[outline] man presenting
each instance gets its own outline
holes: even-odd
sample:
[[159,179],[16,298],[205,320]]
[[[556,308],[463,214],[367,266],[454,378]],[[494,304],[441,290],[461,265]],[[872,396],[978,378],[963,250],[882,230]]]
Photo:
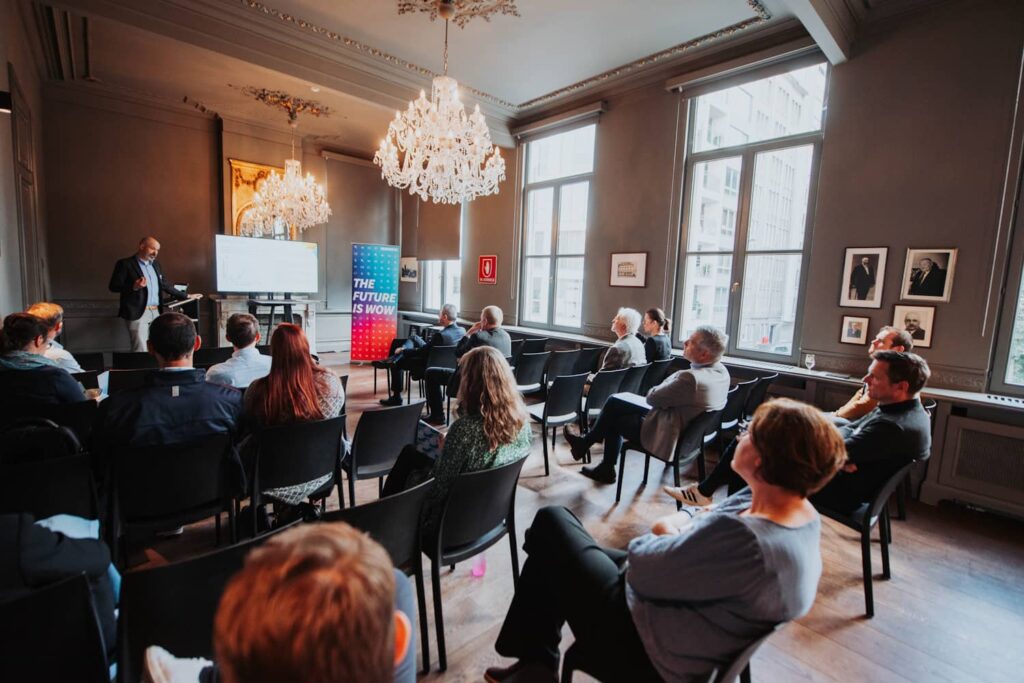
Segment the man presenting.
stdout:
[[[497,306],[489,305],[482,310],[480,320],[472,326],[458,342],[455,352],[456,358],[460,358],[474,348],[481,346],[492,346],[507,357],[511,355],[511,337],[501,326],[503,321],[503,311]],[[425,375],[429,415],[425,420],[432,425],[443,425],[445,421],[443,404],[442,387],[449,384],[457,370],[448,368],[426,368]]]
[[117,261],[108,286],[109,290],[120,295],[119,316],[125,320],[130,337],[131,351],[146,352],[150,325],[160,313],[160,292],[178,301],[201,298],[201,294],[186,295],[176,289],[164,278],[162,270],[156,261],[161,244],[151,235],[139,241],[137,254]]
[[714,327],[700,325],[684,343],[684,357],[692,363],[690,369],[676,372],[646,394],[646,405],[625,399],[629,394],[614,395],[609,399],[592,429],[584,436],[579,435],[574,424],[562,429],[575,460],[582,460],[588,449],[600,440],[604,440],[604,454],[601,464],[582,468],[582,474],[601,483],[616,482],[615,464],[624,438],[639,442],[649,451],[666,461],[670,461],[679,435],[686,424],[705,411],[722,409],[726,403],[730,383],[729,372],[720,361],[726,345],[726,336]]

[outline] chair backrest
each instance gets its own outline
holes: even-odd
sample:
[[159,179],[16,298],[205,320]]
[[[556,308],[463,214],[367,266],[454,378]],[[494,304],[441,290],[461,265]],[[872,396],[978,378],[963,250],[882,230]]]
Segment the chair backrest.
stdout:
[[606,370],[598,372],[592,379],[586,398],[586,413],[601,409],[611,395],[620,391],[620,385],[629,371],[629,367],[615,370]]
[[548,390],[544,408],[544,417],[559,417],[571,414],[579,414],[583,393],[589,373],[584,372],[576,375],[563,375],[555,378]]
[[194,512],[201,518],[206,515],[199,513],[230,497],[234,492],[230,483],[230,435],[216,434],[188,444],[177,444],[136,448],[126,447],[115,451],[113,472],[121,518],[127,523],[157,523],[168,518],[186,517]]
[[82,452],[81,442],[72,430],[43,417],[26,417],[12,419],[0,429],[0,464],[8,465],[25,462],[33,462],[46,459],[66,457]]
[[721,410],[714,410],[702,413],[691,420],[684,426],[676,445],[674,457],[679,460],[680,467],[684,466],[695,458],[702,446],[705,436],[719,428]]
[[523,346],[522,353],[540,353],[545,351],[549,340],[548,338],[525,338]]
[[537,385],[539,386],[543,379],[543,374],[550,352],[532,353],[523,352],[517,360],[515,371],[516,384],[521,387]]
[[767,639],[779,630],[789,622],[784,622],[777,625],[770,631],[752,642],[738,654],[732,661],[727,669],[722,673],[718,674],[717,670],[711,674],[707,683],[733,683],[740,677],[742,672],[746,669],[753,656],[759,648]]
[[234,350],[232,346],[225,347],[202,347],[193,353],[193,363],[194,367],[206,368],[216,364],[224,362],[231,358]]
[[416,486],[369,503],[328,512],[320,520],[326,522],[344,522],[367,533],[387,550],[394,565],[400,568],[410,568],[420,557],[420,517],[423,504],[433,487],[433,478]]
[[620,384],[619,392],[625,392],[639,394],[644,378],[651,367],[650,363],[627,368],[627,372]]
[[756,384],[751,389],[743,410],[743,414],[745,418],[750,418],[756,410],[765,400],[769,389],[772,383],[779,378],[779,373],[775,373],[768,375],[759,377]]
[[755,379],[744,382],[740,382],[730,389],[728,395],[726,404],[722,412],[722,429],[728,429],[736,425],[743,416],[743,412],[750,393],[757,384],[759,380]]
[[439,345],[433,347],[429,350],[426,363],[426,368],[434,367],[455,369],[458,362],[455,353],[456,345]]
[[888,502],[894,492],[918,461],[915,460],[901,467],[897,470],[888,478],[869,502],[867,513],[867,517],[869,520],[877,517]]
[[81,372],[70,373],[73,379],[81,384],[84,389],[94,389],[99,388],[99,374],[103,371],[95,370],[86,370]]
[[672,357],[667,374],[671,374],[675,372],[690,369],[692,365],[689,360],[681,356],[679,357]]
[[268,344],[264,345],[257,345],[256,347],[259,352],[263,355],[267,355],[268,356],[272,355],[271,346]]
[[34,461],[0,465],[0,513],[30,513],[37,519],[44,519],[57,514],[68,514],[90,519],[99,519],[101,515],[91,465],[87,456],[77,454],[64,457],[43,459]]
[[146,352],[113,352],[112,359],[112,369],[122,370],[157,369],[158,365],[155,357]]
[[602,355],[607,349],[604,347],[584,347],[579,350],[579,354],[572,370],[573,375],[584,372],[592,373],[597,371],[599,362]]
[[475,472],[461,473],[453,483],[446,501],[441,522],[441,535],[439,541],[442,550],[466,545],[505,526],[507,516],[514,513],[515,491],[520,472],[526,460],[525,457],[499,467]]
[[673,362],[672,358],[662,360],[653,362],[644,377],[640,388],[639,395],[645,395],[652,388],[660,384],[668,375],[670,366]]
[[523,350],[525,343],[525,339],[511,339],[511,354],[512,358],[511,365],[515,366]]
[[132,370],[111,370],[109,374],[107,394],[112,395],[124,390],[135,389],[145,386],[147,377],[155,370],[152,369],[136,369]]
[[360,417],[353,438],[351,450],[351,471],[359,478],[383,476],[389,472],[401,451],[406,445],[415,444],[418,421],[423,409],[423,400],[395,407],[364,411]]
[[561,376],[573,374],[573,369],[580,354],[580,350],[567,350],[565,351],[555,351],[551,352],[546,364],[544,373],[545,381],[549,384],[556,378]]
[[101,352],[93,352],[81,353],[75,352],[74,357],[80,367],[85,371],[97,371],[102,372],[105,368],[104,354]]
[[123,576],[119,605],[118,642],[118,680],[133,683],[141,679],[143,655],[149,645],[159,645],[179,657],[202,657],[213,659],[212,633],[214,617],[222,594],[230,578],[240,570],[248,552],[295,524],[255,538],[187,560],[153,568],[130,571]]
[[28,594],[0,604],[0,681],[82,681],[88,683],[109,683],[109,671],[102,632],[86,576],[81,574],[36,590]]
[[253,480],[253,494],[257,499],[262,491],[301,484],[337,472],[342,455],[342,433],[344,426],[344,416],[329,419],[268,427],[253,434],[249,442],[255,456]]

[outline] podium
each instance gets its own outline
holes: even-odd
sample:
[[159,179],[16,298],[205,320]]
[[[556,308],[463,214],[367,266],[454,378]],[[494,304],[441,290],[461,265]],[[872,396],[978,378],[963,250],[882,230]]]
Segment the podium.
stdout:
[[269,343],[275,322],[292,322],[302,328],[307,338],[312,353],[316,353],[316,308],[319,300],[307,299],[277,298],[273,297],[263,298],[240,296],[226,296],[210,295],[214,302],[217,327],[217,346],[231,346],[226,337],[226,324],[229,317],[236,313],[249,313],[255,316],[260,325],[260,331],[263,336],[263,343]]

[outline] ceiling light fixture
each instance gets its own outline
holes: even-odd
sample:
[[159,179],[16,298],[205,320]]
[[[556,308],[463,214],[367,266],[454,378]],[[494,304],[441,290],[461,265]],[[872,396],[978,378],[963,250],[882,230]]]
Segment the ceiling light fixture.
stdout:
[[433,79],[431,97],[428,101],[423,90],[417,100],[410,102],[405,112],[397,112],[374,158],[374,163],[381,167],[383,177],[391,186],[401,189],[408,187],[410,193],[437,203],[457,204],[498,192],[498,185],[505,177],[505,164],[498,147],[492,144],[486,122],[477,104],[472,115],[468,115],[459,98],[457,81],[447,76],[448,58],[448,24],[455,14],[453,0],[438,0],[438,13],[445,21],[444,74]]
[[291,159],[285,161],[285,172],[283,177],[274,172],[261,182],[252,198],[250,207],[241,218],[239,229],[242,235],[256,237],[267,237],[296,240],[301,232],[316,225],[326,223],[332,213],[322,186],[316,183],[311,174],[302,177],[300,161],[294,158],[294,131],[298,124],[294,120],[289,124],[293,127]]

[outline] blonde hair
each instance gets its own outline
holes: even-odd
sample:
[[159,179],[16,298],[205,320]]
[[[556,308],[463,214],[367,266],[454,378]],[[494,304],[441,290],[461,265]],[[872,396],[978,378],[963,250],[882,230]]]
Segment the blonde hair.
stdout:
[[458,395],[460,414],[479,414],[483,419],[484,432],[491,449],[511,443],[527,421],[528,416],[510,367],[502,354],[493,347],[480,346],[465,354],[460,361],[460,385]]

